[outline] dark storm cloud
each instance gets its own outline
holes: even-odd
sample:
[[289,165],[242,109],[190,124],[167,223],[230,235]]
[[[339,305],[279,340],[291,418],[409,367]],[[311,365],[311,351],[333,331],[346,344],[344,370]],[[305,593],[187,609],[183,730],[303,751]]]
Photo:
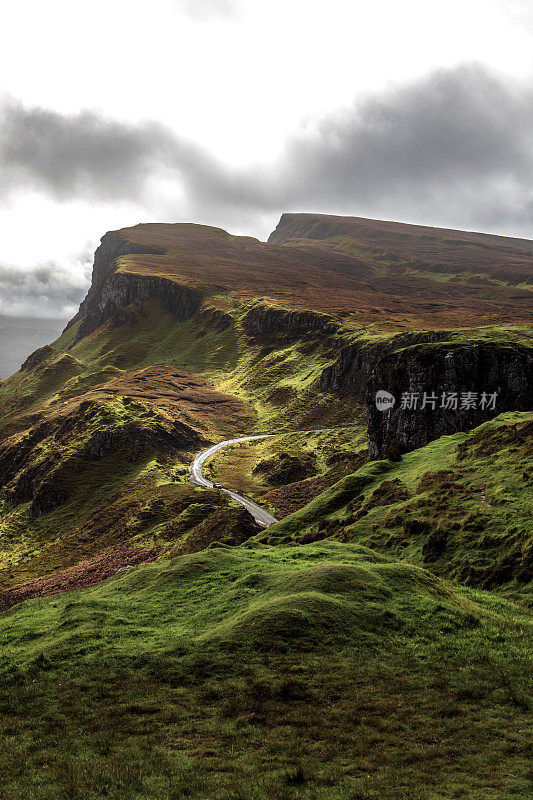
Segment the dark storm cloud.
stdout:
[[390,208],[389,215],[407,210],[412,214],[430,211],[437,216],[449,209],[481,222],[516,221],[520,224],[531,220],[533,164],[533,92],[504,84],[493,78],[480,68],[464,67],[456,70],[438,72],[412,85],[369,98],[346,113],[326,119],[313,135],[291,142],[286,151],[284,193],[288,202],[349,210],[356,204],[360,212],[365,207]]
[[66,318],[72,316],[87,290],[89,281],[91,265],[89,256],[87,253],[77,265],[78,269],[73,271],[71,267],[62,267],[54,263],[42,264],[33,269],[23,270],[18,267],[0,265],[0,315],[45,318]]
[[316,129],[289,138],[281,160],[271,167],[237,171],[226,167],[208,154],[156,122],[128,126],[88,112],[68,117],[41,109],[27,109],[12,103],[3,108],[0,133],[0,158],[3,163],[0,194],[35,186],[61,199],[84,198],[125,199],[144,204],[148,181],[160,175],[176,180],[185,192],[187,213],[227,226],[235,220],[295,209],[380,216],[461,227],[508,228],[509,232],[530,232],[533,207],[533,91],[502,82],[479,67],[466,67],[437,72],[415,83],[366,98],[347,111],[326,117]]

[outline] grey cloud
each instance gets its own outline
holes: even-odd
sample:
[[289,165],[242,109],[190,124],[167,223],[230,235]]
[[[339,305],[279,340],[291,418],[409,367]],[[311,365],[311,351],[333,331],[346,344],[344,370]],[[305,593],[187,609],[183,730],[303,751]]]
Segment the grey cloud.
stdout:
[[[12,101],[4,104],[0,111],[0,199],[23,189],[38,189],[62,201],[82,198],[92,200],[128,200],[139,202],[144,196],[147,183],[151,178],[170,173],[182,182],[192,201],[207,195],[215,200],[222,199],[233,177],[211,156],[195,145],[178,137],[165,126],[155,122],[128,124],[108,119],[94,112],[86,111],[72,115],[63,115],[39,107],[27,108]],[[248,199],[243,193],[242,202]]]
[[32,317],[42,319],[68,318],[74,315],[89,286],[92,257],[88,253],[79,258],[75,265],[61,266],[54,263],[45,263],[28,270],[0,264],[0,315],[11,317]]
[[21,188],[35,188],[43,190],[60,199],[79,197],[118,199],[138,197],[142,192],[146,179],[159,164],[175,157],[179,146],[173,135],[162,126],[155,123],[130,125],[106,119],[96,113],[88,112],[67,116],[39,108],[28,109],[17,103],[7,102],[0,111],[0,162],[2,166],[0,177],[0,193],[4,195]]
[[361,213],[366,209],[392,216],[418,216],[427,222],[429,213],[436,225],[453,215],[457,225],[511,223],[520,227],[531,222],[533,163],[533,91],[506,85],[477,67],[464,67],[456,70],[438,72],[412,85],[369,98],[344,114],[330,117],[313,136],[292,141],[285,155],[284,196],[289,204],[304,204]]
[[[527,87],[506,83],[474,65],[435,73],[417,82],[365,98],[344,112],[330,115],[314,131],[292,135],[278,164],[251,169],[230,170],[206,152],[156,123],[125,125],[88,112],[68,117],[40,109],[26,109],[12,103],[4,107],[0,137],[0,159],[5,163],[0,189],[5,195],[15,190],[35,185],[61,199],[80,198],[125,199],[147,204],[149,182],[161,174],[176,181],[185,194],[185,204],[174,214],[226,226],[276,216],[280,211],[301,210],[347,213],[530,235],[533,204],[533,91]],[[172,217],[172,209],[165,208],[165,216]],[[152,215],[160,209],[149,206]]]
[[502,82],[477,65],[439,71],[411,84],[368,97],[344,112],[330,115],[312,132],[293,136],[287,143],[281,161],[271,170],[225,174],[220,169],[197,174],[193,170],[190,197],[202,209],[254,209],[258,211],[302,210],[356,214],[448,226],[493,230],[531,236],[533,219],[533,90],[528,86]]

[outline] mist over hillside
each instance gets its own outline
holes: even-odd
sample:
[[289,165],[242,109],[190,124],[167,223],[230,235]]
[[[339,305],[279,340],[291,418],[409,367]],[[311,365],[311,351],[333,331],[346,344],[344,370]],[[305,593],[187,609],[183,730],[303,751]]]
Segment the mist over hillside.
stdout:
[[29,317],[12,317],[0,314],[0,380],[4,380],[18,370],[29,354],[37,348],[54,341],[64,328],[67,321],[66,319],[40,319]]

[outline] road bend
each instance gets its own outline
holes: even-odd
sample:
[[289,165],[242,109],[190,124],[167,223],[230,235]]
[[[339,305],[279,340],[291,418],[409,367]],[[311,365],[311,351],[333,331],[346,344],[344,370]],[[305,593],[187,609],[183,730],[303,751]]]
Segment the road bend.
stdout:
[[[209,488],[213,488],[213,483],[202,474],[202,467],[206,459],[216,452],[228,446],[244,442],[273,437],[281,434],[262,434],[241,437],[223,441],[204,450],[196,455],[190,469],[192,483]],[[267,527],[279,520],[248,499],[225,488],[220,489],[246,508],[260,525]],[[314,428],[297,431],[282,432],[280,433],[307,433],[359,427],[355,425],[342,425],[325,428]]]

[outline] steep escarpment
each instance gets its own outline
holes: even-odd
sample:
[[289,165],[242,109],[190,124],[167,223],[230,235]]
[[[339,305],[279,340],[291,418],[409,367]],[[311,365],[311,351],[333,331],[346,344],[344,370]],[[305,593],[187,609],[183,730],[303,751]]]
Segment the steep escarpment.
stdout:
[[[29,542],[23,553],[72,529],[78,516],[93,519],[96,535],[125,535],[119,511],[111,521],[105,507],[109,497],[131,498],[130,483],[142,474],[142,498],[162,482],[187,484],[190,458],[203,444],[249,432],[286,431],[363,423],[363,403],[367,403],[371,454],[375,459],[407,451],[446,433],[465,430],[502,411],[529,408],[530,394],[524,379],[531,364],[520,326],[506,323],[509,301],[519,303],[524,288],[497,284],[483,292],[465,291],[468,255],[474,245],[485,253],[491,238],[467,234],[454,243],[448,231],[445,248],[458,250],[446,269],[435,262],[423,275],[416,261],[439,243],[436,231],[357,222],[355,239],[353,220],[305,215],[305,219],[282,219],[283,236],[271,244],[200,225],[141,225],[105,234],[95,256],[92,285],[74,321],[57,341],[35,352],[0,389],[0,427],[5,529],[12,538],[8,557],[18,570],[22,558],[16,544],[23,526]],[[250,472],[250,481],[272,492],[291,480],[299,507],[336,479],[352,471],[353,446],[343,443],[337,464],[320,465],[317,476],[290,455],[280,463],[276,451],[269,454],[276,480]],[[474,414],[472,408],[400,409],[403,392],[498,393],[497,402]],[[497,270],[528,253],[525,244],[499,241]],[[392,413],[375,409],[372,393],[379,388],[397,396]],[[421,254],[394,255],[392,242],[407,242],[412,235]],[[498,325],[472,324],[462,316],[467,306],[473,317],[498,316]],[[479,349],[478,359],[467,357],[471,346]],[[88,479],[97,490],[87,496]]]
[[330,316],[310,311],[292,311],[259,305],[249,311],[243,318],[243,328],[248,335],[257,337],[274,335],[305,336],[311,334],[324,334],[328,335],[335,334],[340,327]]
[[[441,437],[443,411],[395,408],[386,414],[373,408],[372,391],[498,394],[492,413],[529,403],[527,333],[507,321],[522,286],[466,293],[456,274],[440,268],[422,274],[413,258],[336,237],[270,245],[201,225],[149,225],[110,234],[96,259],[93,285],[73,326],[0,385],[0,738],[8,742],[2,767],[5,800],[27,797],[181,797],[357,798],[417,797],[527,797],[527,600],[533,576],[531,517],[533,413],[512,411],[469,431]],[[207,466],[209,477],[268,509],[281,521],[264,530],[228,492],[191,484],[189,468],[196,451],[249,433],[269,433],[218,451]],[[375,453],[391,456],[438,435],[431,443],[396,457],[369,460],[362,405],[366,399]],[[449,419],[450,431],[477,423],[460,408]],[[435,239],[416,231],[419,247],[434,247]],[[468,242],[458,243],[467,276]],[[500,320],[489,327],[485,313]]]
[[127,241],[116,232],[109,232],[104,235],[95,253],[91,287],[77,314],[67,327],[80,320],[77,338],[79,340],[90,334],[106,321],[113,327],[128,323],[134,326],[136,317],[134,311],[143,312],[143,303],[152,299],[159,299],[163,308],[172,314],[176,320],[183,320],[193,314],[200,306],[202,297],[200,292],[163,277],[138,275],[117,272],[117,259],[123,256],[134,254],[160,254],[164,252],[164,248]]
[[[366,405],[370,455],[379,458],[413,450],[443,435],[468,430],[505,411],[525,411],[533,407],[533,387],[532,383],[533,351],[526,337],[509,330],[505,341],[498,340],[499,332],[477,331],[472,332],[430,331],[357,341],[343,347],[336,361],[322,371],[319,382],[320,390],[341,396],[349,396]],[[376,405],[376,393],[382,389],[395,398],[394,407],[384,409]]]
[[106,281],[99,294],[92,299],[91,303],[85,306],[78,334],[78,340],[91,333],[104,323],[108,321],[112,328],[125,324],[135,325],[136,319],[135,312],[144,313],[143,303],[153,299],[158,299],[163,309],[171,313],[176,321],[181,321],[191,316],[200,306],[202,298],[200,293],[163,278],[138,276],[125,274],[113,274]]
[[352,395],[361,402],[366,401],[367,384],[378,361],[388,353],[402,347],[423,343],[436,342],[444,340],[448,337],[448,333],[443,331],[409,334],[401,334],[394,337],[368,341],[364,339],[343,346],[340,350],[337,360],[322,371],[319,383],[319,390],[344,395],[348,394]]
[[[404,348],[381,357],[376,363],[367,386],[366,402],[370,455],[374,458],[381,458],[394,451],[406,452],[422,446],[443,435],[469,430],[505,411],[526,411],[533,408],[533,386],[531,380],[533,369],[533,351],[522,345],[509,346],[481,344],[446,346],[422,345]],[[376,393],[381,390],[390,393],[395,399],[394,407],[384,410],[378,409],[375,401]]]

